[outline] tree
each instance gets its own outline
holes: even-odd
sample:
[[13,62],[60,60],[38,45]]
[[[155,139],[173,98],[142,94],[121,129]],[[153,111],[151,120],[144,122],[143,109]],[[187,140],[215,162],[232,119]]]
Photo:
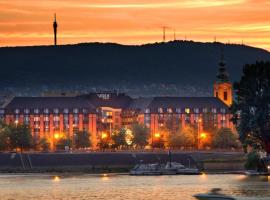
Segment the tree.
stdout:
[[1,121],[0,122],[0,151],[7,150],[9,146],[9,140],[10,130],[8,126],[6,124]]
[[127,146],[126,137],[126,129],[122,128],[119,130],[115,131],[112,135],[111,140],[112,138],[113,143],[112,147],[116,148],[120,148],[125,147]]
[[72,140],[67,138],[61,138],[57,141],[56,146],[56,148],[60,150],[65,150],[66,147],[69,147],[69,149],[72,145]]
[[255,149],[264,149],[270,155],[270,114],[269,116],[270,110],[269,104],[270,100],[270,62],[258,62],[255,64],[245,65],[243,69],[243,74],[240,81],[234,84],[234,88],[237,96],[236,100],[233,104],[232,109],[234,115],[233,117],[233,121],[237,128],[237,130],[240,136],[240,140],[245,148],[249,145]]
[[86,148],[91,146],[90,138],[90,134],[86,131],[79,131],[75,133],[75,147],[78,148]]
[[41,138],[38,145],[42,150],[43,151],[48,151],[50,147],[50,143],[47,138]]
[[187,125],[187,126],[179,130],[176,134],[172,135],[170,135],[169,140],[169,147],[173,148],[190,147],[194,147],[197,141],[197,131],[195,127],[191,125]]
[[231,148],[235,148],[239,146],[237,141],[237,137],[236,134],[234,134],[230,128],[222,128],[217,131],[218,132],[214,135],[213,139],[212,144],[214,148],[220,148],[224,149]]
[[133,141],[133,144],[142,148],[146,146],[148,144],[148,140],[150,135],[149,133],[149,129],[144,125],[138,123],[134,123],[131,128],[133,136],[132,143]]
[[178,133],[174,135],[171,135],[169,138],[169,143],[168,143],[170,148],[174,148],[175,149],[180,148],[185,146],[186,142],[186,138],[183,134],[179,133]]
[[24,150],[22,149],[29,148],[32,146],[33,140],[30,127],[29,126],[24,124],[20,124],[16,125],[12,124],[11,126],[10,124],[10,135],[9,133],[10,144],[11,148],[20,148],[22,152]]

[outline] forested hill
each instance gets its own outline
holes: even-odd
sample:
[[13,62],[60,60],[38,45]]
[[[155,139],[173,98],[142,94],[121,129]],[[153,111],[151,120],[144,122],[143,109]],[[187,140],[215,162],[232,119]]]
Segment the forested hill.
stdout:
[[182,87],[188,88],[189,94],[183,94],[183,96],[188,95],[197,96],[197,87],[202,89],[199,91],[211,92],[211,88],[217,72],[221,52],[221,48],[223,48],[225,58],[232,81],[238,80],[240,77],[242,66],[247,63],[253,63],[259,60],[270,60],[270,53],[265,50],[242,45],[225,44],[217,43],[203,43],[188,41],[174,41],[174,42],[150,44],[138,46],[131,46],[107,43],[93,43],[59,46],[11,47],[0,48],[1,71],[0,76],[0,88],[10,87],[19,88],[44,87],[48,88],[53,87],[68,88],[77,87],[78,90],[85,86],[93,88],[100,87],[105,88],[116,89],[121,88],[132,92],[132,88],[137,91],[148,91],[146,87],[156,85],[159,93],[166,93],[167,87],[173,87],[177,94],[182,94],[178,89]]

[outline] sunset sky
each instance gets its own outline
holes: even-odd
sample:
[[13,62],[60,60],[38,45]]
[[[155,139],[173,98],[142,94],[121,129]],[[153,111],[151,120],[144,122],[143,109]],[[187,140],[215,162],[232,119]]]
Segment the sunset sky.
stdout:
[[152,42],[162,41],[162,27],[167,26],[167,39],[172,41],[174,28],[176,32],[176,38],[180,40],[185,39],[197,41],[213,41],[215,36],[219,42],[242,43],[242,40],[248,45],[264,48],[270,50],[270,0],[0,0],[0,46],[44,45],[49,45],[53,44],[53,32],[52,25],[54,13],[57,13],[57,18],[59,26],[59,44],[77,43],[84,42],[115,42],[125,44],[140,44]]

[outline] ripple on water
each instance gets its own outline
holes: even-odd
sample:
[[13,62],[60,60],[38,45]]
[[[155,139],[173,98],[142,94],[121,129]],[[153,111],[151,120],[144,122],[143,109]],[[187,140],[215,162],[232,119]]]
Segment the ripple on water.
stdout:
[[177,200],[195,200],[192,196],[197,193],[204,193],[213,188],[218,187],[223,188],[223,192],[236,197],[240,200],[270,200],[270,183],[267,177],[265,178],[256,177],[252,178],[236,175],[214,175],[192,176],[169,176],[147,177],[137,177],[121,175],[112,175],[108,174],[95,176],[91,175],[73,175],[63,176],[39,175],[37,174],[28,176],[20,175],[0,175],[0,199],[3,200],[46,200],[50,199],[59,200],[87,200],[91,199],[104,200],[146,200]]

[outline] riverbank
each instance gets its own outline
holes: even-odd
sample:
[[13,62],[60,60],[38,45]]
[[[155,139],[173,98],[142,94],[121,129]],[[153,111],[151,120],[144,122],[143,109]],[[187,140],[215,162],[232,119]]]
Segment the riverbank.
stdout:
[[[51,173],[55,172],[60,173],[94,173],[92,174],[101,173],[126,173],[138,163],[165,163],[169,161],[168,152],[93,152],[89,153],[22,153],[24,154],[16,153],[0,153],[0,173]],[[172,152],[172,161],[178,162],[188,167],[197,167],[205,172],[209,173],[222,172],[220,173],[242,171],[244,170],[245,156],[243,152]]]

